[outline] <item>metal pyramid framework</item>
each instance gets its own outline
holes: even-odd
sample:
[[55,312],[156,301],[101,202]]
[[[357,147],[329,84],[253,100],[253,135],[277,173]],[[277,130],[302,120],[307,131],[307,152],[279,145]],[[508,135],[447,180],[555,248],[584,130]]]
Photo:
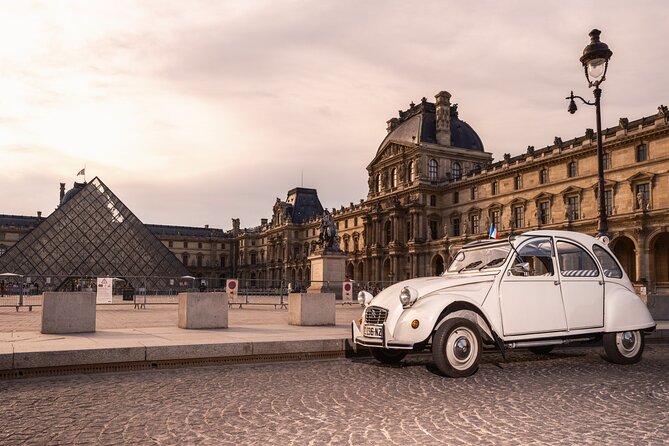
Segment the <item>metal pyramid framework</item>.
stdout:
[[0,271],[22,274],[47,289],[66,289],[74,286],[75,281],[83,278],[110,277],[125,279],[129,287],[167,290],[176,287],[179,278],[190,274],[186,268],[144,225],[97,176],[91,181],[71,190],[56,210],[0,257]]

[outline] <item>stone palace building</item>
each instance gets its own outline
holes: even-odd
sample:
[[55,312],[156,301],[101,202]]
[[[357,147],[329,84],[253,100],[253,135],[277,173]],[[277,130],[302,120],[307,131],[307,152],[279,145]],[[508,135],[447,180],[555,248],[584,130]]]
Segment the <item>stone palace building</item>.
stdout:
[[[537,229],[563,229],[595,234],[597,223],[597,178],[596,133],[588,128],[584,134],[570,139],[555,138],[552,144],[542,148],[528,147],[522,154],[505,154],[502,160],[495,161],[471,126],[461,119],[449,93],[439,92],[432,103],[425,98],[387,121],[387,134],[375,152],[371,151],[367,170],[369,189],[366,199],[331,209],[339,231],[340,245],[347,255],[346,274],[360,285],[381,285],[413,277],[441,274],[458,248],[469,241],[486,238],[493,222],[500,236]],[[636,286],[663,302],[669,301],[669,111],[662,104],[652,116],[619,119],[618,125],[603,130],[606,204],[612,248]],[[289,191],[285,200],[275,199],[271,219],[262,219],[257,227],[240,228],[239,219],[233,219],[233,230],[145,224],[195,277],[207,278],[212,286],[220,286],[221,279],[239,277],[242,287],[278,287],[291,283],[294,288],[307,287],[310,275],[309,256],[316,246],[322,206],[315,190],[299,187]],[[0,255],[40,223],[43,217],[0,215]],[[61,199],[66,194],[61,183]]]

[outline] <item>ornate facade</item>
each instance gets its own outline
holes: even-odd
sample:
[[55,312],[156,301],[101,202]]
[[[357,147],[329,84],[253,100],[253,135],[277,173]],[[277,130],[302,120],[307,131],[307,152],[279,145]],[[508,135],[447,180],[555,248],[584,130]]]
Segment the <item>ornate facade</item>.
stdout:
[[[369,191],[365,200],[331,210],[339,231],[340,246],[347,254],[347,276],[362,284],[380,284],[442,272],[456,249],[473,239],[486,238],[493,223],[501,236],[539,228],[564,229],[594,234],[597,226],[597,168],[595,131],[587,129],[584,135],[566,140],[556,137],[552,144],[539,149],[530,146],[520,155],[507,154],[495,163],[474,130],[458,116],[457,104],[450,104],[451,94],[440,91],[433,103],[424,98],[387,122],[387,133],[367,167]],[[661,105],[656,114],[638,119],[620,118],[618,125],[603,131],[607,213],[612,247],[633,282],[664,302],[669,302],[669,110]],[[314,189],[297,188],[290,191],[285,201],[276,199],[271,220],[263,219],[258,227],[242,229],[234,218],[232,230],[146,225],[196,276],[216,278],[239,277],[247,286],[274,287],[292,283],[294,288],[307,286],[310,275],[309,255],[316,245],[322,207]],[[8,248],[40,218],[4,215],[0,220],[0,250]]]

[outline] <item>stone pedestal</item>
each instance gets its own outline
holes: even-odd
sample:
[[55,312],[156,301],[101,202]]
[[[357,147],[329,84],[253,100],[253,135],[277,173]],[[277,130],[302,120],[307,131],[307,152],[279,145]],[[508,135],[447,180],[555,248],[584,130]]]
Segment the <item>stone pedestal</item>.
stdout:
[[312,326],[335,325],[335,297],[334,293],[290,293],[288,299],[288,321],[290,325]]
[[179,293],[178,320],[178,328],[190,329],[228,328],[228,298],[226,293],[219,292],[202,293],[198,292]]
[[43,295],[42,318],[42,325],[41,332],[47,334],[83,333],[96,331],[96,292],[45,292]]
[[337,299],[342,299],[342,284],[345,278],[345,274],[346,254],[340,251],[336,252],[317,252],[308,258],[311,264],[311,279],[310,286],[307,291],[309,293],[334,293]]

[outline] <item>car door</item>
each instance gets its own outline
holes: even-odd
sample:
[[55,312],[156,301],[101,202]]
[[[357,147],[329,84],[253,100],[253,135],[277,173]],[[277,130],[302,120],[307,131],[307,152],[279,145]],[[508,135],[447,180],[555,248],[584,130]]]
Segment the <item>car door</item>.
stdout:
[[561,290],[556,268],[553,243],[551,237],[534,237],[519,246],[518,253],[505,272],[500,284],[500,303],[504,336],[527,334],[557,332],[567,330],[567,325]]
[[594,259],[586,249],[571,241],[559,238],[556,243],[562,293],[569,330],[574,330],[603,327],[604,321],[604,284],[603,277]]

